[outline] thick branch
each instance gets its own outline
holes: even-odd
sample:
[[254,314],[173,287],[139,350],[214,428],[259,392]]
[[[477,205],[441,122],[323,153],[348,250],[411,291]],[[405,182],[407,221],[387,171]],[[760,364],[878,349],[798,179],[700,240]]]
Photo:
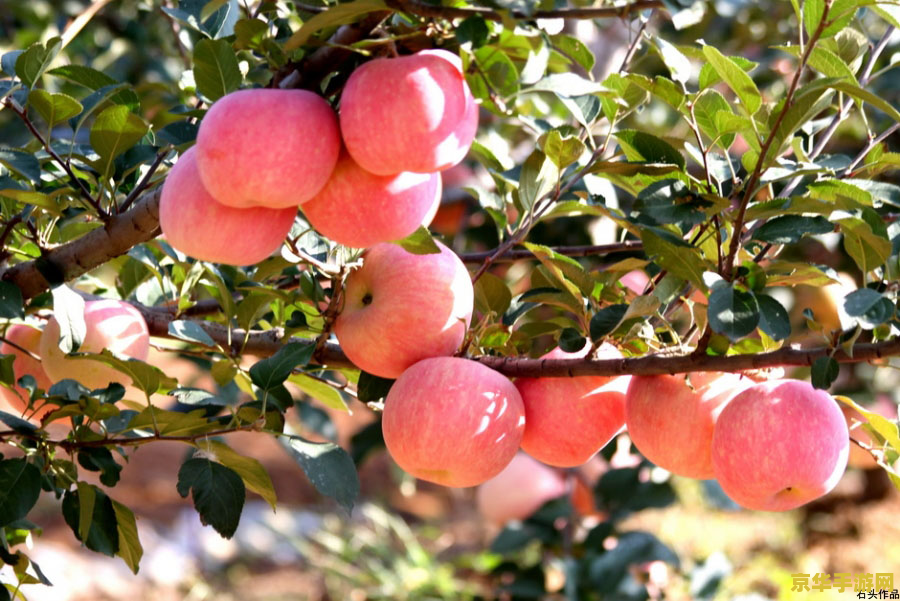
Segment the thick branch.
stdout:
[[[786,348],[765,353],[727,356],[685,355],[650,355],[632,358],[595,360],[583,359],[540,359],[479,356],[476,360],[510,377],[568,377],[590,375],[608,376],[627,375],[654,375],[712,371],[737,372],[787,366],[810,366],[817,358],[829,356],[833,349],[824,348],[798,349]],[[285,337],[283,330],[279,328],[263,331],[246,332],[238,329],[229,330],[223,325],[207,321],[196,321],[218,344],[235,352],[242,350],[246,353],[262,356],[274,354],[287,342],[298,342],[314,346],[315,340]],[[900,355],[900,338],[885,342],[854,345],[852,357],[842,350],[835,351],[832,358],[842,363],[865,362]],[[175,317],[165,310],[137,306],[147,320],[151,335],[168,337],[168,326]],[[316,353],[316,363],[330,367],[355,367],[336,343],[329,342]]]
[[[647,9],[665,8],[663,2],[659,0],[637,0],[626,5],[615,7],[598,7],[568,8],[536,11],[532,14],[514,10],[504,14],[518,20],[547,19],[559,18],[570,19],[624,18],[633,13]],[[503,22],[504,13],[484,8],[462,8],[434,5],[426,3],[420,0],[388,0],[387,5],[397,10],[428,18],[443,18],[448,19],[478,16],[494,22]]]
[[40,259],[14,265],[3,273],[2,279],[17,284],[26,300],[48,289],[51,285],[41,272],[54,271],[60,280],[69,281],[125,253],[135,245],[152,239],[159,235],[159,202],[162,188],[157,188],[153,192],[143,195],[132,210],[111,217],[107,223],[70,242],[50,250]]

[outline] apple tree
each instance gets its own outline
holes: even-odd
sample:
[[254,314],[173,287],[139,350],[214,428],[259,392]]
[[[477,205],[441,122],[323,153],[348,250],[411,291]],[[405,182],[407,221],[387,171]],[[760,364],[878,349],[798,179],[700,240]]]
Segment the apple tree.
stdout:
[[[900,188],[894,182],[900,158],[891,145],[900,121],[890,48],[896,44],[900,7],[895,0],[834,0],[581,2],[377,0],[286,2],[263,0],[166,0],[119,4],[97,0],[64,5],[41,1],[6,5],[0,24],[0,243],[1,384],[8,407],[1,412],[0,523],[6,538],[0,556],[19,579],[0,586],[0,600],[46,579],[21,544],[40,528],[27,518],[41,494],[56,498],[73,536],[92,551],[122,558],[136,573],[142,552],[133,512],[116,499],[115,485],[135,448],[176,440],[193,453],[173,474],[173,485],[224,538],[234,535],[248,490],[276,506],[273,482],[259,462],[230,448],[227,435],[240,431],[277,439],[317,490],[351,512],[359,492],[358,465],[384,443],[379,420],[345,449],[321,436],[322,409],[384,412],[384,439],[399,465],[419,477],[454,486],[476,485],[503,470],[519,447],[561,462],[602,520],[586,531],[566,494],[502,530],[492,549],[511,555],[535,541],[563,559],[567,599],[645,597],[628,565],[679,558],[652,534],[621,527],[626,515],[676,500],[668,481],[648,478],[649,460],[589,480],[573,468],[598,451],[611,458],[625,416],[582,415],[564,400],[621,377],[672,376],[695,392],[710,371],[742,375],[743,384],[785,376],[811,380],[778,438],[814,463],[832,447],[799,436],[820,426],[815,402],[835,413],[838,405],[812,387],[868,399],[891,388],[870,373],[890,373],[899,350]],[[848,443],[863,448],[900,487],[898,415],[883,417],[845,395],[838,398],[854,416],[849,434],[838,425],[844,465]],[[526,387],[562,399],[548,405],[534,422],[584,442],[580,421],[609,429],[584,456],[528,438]],[[496,568],[497,582],[513,598],[538,598],[546,591],[543,566],[519,557]],[[505,447],[467,443],[464,421],[492,429],[500,400],[509,422]],[[193,387],[158,358],[188,356],[212,376],[215,386]],[[410,396],[429,397],[399,416]],[[655,387],[645,395],[651,408],[663,396]]]

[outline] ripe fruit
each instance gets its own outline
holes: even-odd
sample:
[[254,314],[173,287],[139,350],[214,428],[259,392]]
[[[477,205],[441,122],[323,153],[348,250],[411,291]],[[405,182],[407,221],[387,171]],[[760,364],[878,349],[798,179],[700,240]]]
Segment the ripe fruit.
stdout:
[[[52,383],[45,373],[41,362],[8,343],[4,341],[0,346],[0,354],[11,354],[15,355],[13,367],[15,381],[25,375],[31,375],[35,379],[37,387],[47,392]],[[41,330],[26,324],[13,324],[7,328],[3,337],[22,348],[33,353],[38,354],[41,335]],[[16,384],[14,391],[0,386],[0,397],[18,412],[23,412],[28,406],[29,392]],[[57,406],[49,405],[34,413],[34,417],[38,420]]]
[[446,169],[460,162],[465,156],[474,138],[478,120],[478,107],[464,79],[459,57],[442,50],[431,50],[397,58],[379,58],[361,65],[350,75],[341,97],[340,126],[345,145],[350,154],[362,168],[375,174],[388,175],[408,171],[427,173]]
[[441,193],[440,173],[427,174],[406,172],[395,175],[379,176],[364,170],[344,151],[327,184],[314,198],[303,205],[303,212],[311,225],[323,235],[340,244],[351,247],[366,248],[378,243],[402,239],[412,233],[421,225],[428,225],[436,212]]
[[751,380],[736,374],[713,372],[699,372],[685,375],[634,376],[628,389],[625,408],[628,433],[637,449],[650,461],[673,473],[691,478],[708,479],[714,477],[710,450],[715,422],[727,402],[738,393],[754,384]]
[[263,260],[279,248],[294,222],[297,208],[274,209],[259,207],[240,209],[224,205],[216,201],[203,186],[196,164],[196,147],[192,147],[182,155],[167,177],[162,192],[159,212],[160,226],[168,242],[176,249],[200,260],[237,265],[251,265]]
[[[608,443],[625,423],[624,400],[628,377],[581,376],[572,378],[520,378],[515,383],[522,396],[526,414],[526,426],[521,448],[537,460],[554,466],[569,467],[583,464]],[[581,352],[569,353],[557,348],[543,357],[550,359],[582,358],[588,353],[590,347],[585,347]],[[599,358],[621,357],[618,350],[606,344],[598,353]]]
[[[127,303],[118,300],[106,299],[85,302],[84,317],[87,331],[79,351],[97,353],[107,349],[117,354],[145,361],[149,351],[149,334],[146,322],[137,310]],[[45,372],[51,381],[56,382],[68,378],[76,380],[89,389],[105,388],[112,382],[122,382],[127,379],[126,375],[99,361],[68,358],[59,347],[60,329],[58,322],[54,316],[47,323],[40,341],[40,352]]]
[[535,460],[523,453],[518,453],[506,467],[496,476],[480,485],[476,494],[476,503],[479,511],[484,518],[498,525],[514,520],[523,520],[532,514],[546,502],[565,494],[566,488],[564,478],[555,470]]
[[418,362],[405,371],[393,385],[385,401],[382,423],[384,439],[390,455],[400,467],[417,478],[452,487],[467,487],[482,483],[500,473],[510,462],[518,450],[525,422],[521,398],[513,383],[501,374],[475,361],[452,357],[436,357]]
[[202,120],[197,137],[197,164],[205,187],[218,202],[237,208],[256,206],[271,208],[295,207],[313,197],[326,183],[337,161],[340,148],[340,136],[336,116],[328,103],[320,96],[304,90],[248,89],[230,93],[214,103]]
[[458,257],[440,242],[436,242],[441,253],[418,255],[410,253],[398,245],[387,243],[377,244],[365,252],[363,266],[349,275],[345,284],[343,308],[334,325],[334,331],[348,358],[360,368],[372,374],[387,378],[396,378],[413,363],[431,357],[451,355],[461,344],[471,319],[474,294],[468,271]]
[[757,384],[734,397],[721,413],[716,424],[712,444],[712,458],[715,475],[728,496],[746,508],[771,511],[782,511],[795,508],[827,493],[836,485],[847,465],[849,449],[849,432],[843,415],[834,399],[824,391],[814,389],[809,383],[793,380],[775,380]]

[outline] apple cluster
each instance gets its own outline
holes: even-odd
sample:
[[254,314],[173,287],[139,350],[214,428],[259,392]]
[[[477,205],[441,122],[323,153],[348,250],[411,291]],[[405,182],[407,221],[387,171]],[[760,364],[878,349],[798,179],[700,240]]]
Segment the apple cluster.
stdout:
[[433,219],[441,198],[441,172],[461,162],[471,145],[478,125],[478,106],[465,81],[460,58],[444,50],[424,50],[413,55],[370,60],[353,71],[341,94],[339,116],[324,98],[306,90],[248,89],[227,94],[213,104],[201,122],[195,146],[184,152],[164,183],[160,205],[160,226],[169,244],[196,259],[236,265],[253,265],[277,251],[292,227],[299,205],[310,224],[326,237],[347,247],[364,248],[404,238]]
[[[608,378],[593,377],[521,379],[515,383],[525,402],[526,423],[521,449],[543,463],[519,461],[514,469],[507,469],[478,488],[479,507],[488,519],[499,522],[526,517],[544,502],[562,494],[561,480],[547,466],[571,467],[587,461],[597,447],[625,428],[638,451],[655,464],[675,474],[696,479],[717,479],[727,495],[741,506],[755,510],[782,511],[798,507],[831,491],[848,465],[849,433],[844,415],[833,397],[803,381],[785,379],[757,382],[736,373],[700,372],[689,374]],[[580,356],[556,350],[547,355],[548,359]],[[600,350],[600,356],[610,357],[614,350]]]

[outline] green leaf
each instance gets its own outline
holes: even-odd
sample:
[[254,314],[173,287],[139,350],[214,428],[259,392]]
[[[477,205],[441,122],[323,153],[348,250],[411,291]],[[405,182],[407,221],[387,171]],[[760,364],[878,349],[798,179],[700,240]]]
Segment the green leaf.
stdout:
[[359,493],[359,481],[356,468],[350,456],[340,447],[332,443],[314,443],[295,436],[280,439],[304,471],[310,481],[321,494],[333,498],[350,513]]
[[117,555],[122,558],[135,575],[139,569],[139,564],[143,554],[143,549],[139,539],[135,517],[132,511],[124,505],[113,500],[112,504],[117,525],[117,530],[119,546]]
[[476,49],[484,45],[488,40],[490,33],[487,25],[484,19],[478,15],[473,15],[463,20],[455,29],[455,37],[460,44],[471,43],[472,48]]
[[551,159],[539,150],[535,150],[524,163],[520,172],[519,187],[519,199],[522,205],[528,210],[540,199],[549,193],[556,187],[560,174],[559,170]]
[[851,407],[857,411],[866,419],[868,424],[895,450],[900,450],[900,432],[898,432],[898,423],[875,412],[866,409],[849,398],[844,396],[836,395],[835,398],[841,402]]
[[41,491],[41,473],[37,467],[22,458],[0,460],[0,527],[4,527],[18,520],[23,519],[37,502]]
[[834,358],[826,356],[817,358],[811,367],[811,383],[815,388],[824,390],[828,389],[837,378],[839,374],[839,364]]
[[616,329],[624,317],[628,309],[628,304],[616,304],[602,308],[593,315],[590,321],[590,335],[592,340],[596,341],[601,339]]
[[[813,47],[808,60],[810,66],[817,71],[826,77],[839,78],[843,78],[855,83],[856,79],[854,73],[848,64],[837,55],[823,46],[818,45]],[[777,48],[798,58],[801,54],[801,50],[799,46],[780,46]]]
[[860,87],[857,83],[848,81],[840,81],[833,84],[831,87],[836,90],[847,94],[862,101],[870,104],[885,113],[896,122],[900,122],[900,111],[889,102],[883,98],[868,90]]
[[694,114],[697,124],[702,132],[711,140],[717,140],[720,145],[726,149],[730,147],[734,140],[734,134],[721,134],[716,117],[719,112],[724,112],[728,114],[733,114],[731,106],[721,93],[714,89],[710,88],[701,92],[694,101]]
[[79,465],[90,471],[101,472],[100,481],[106,486],[112,487],[116,485],[119,479],[122,466],[115,461],[111,452],[107,447],[86,447],[79,450],[77,456]]
[[577,352],[584,348],[586,343],[586,339],[579,330],[572,328],[565,328],[561,331],[558,343],[560,348],[566,352]]
[[[80,481],[77,490],[67,491],[63,499],[62,508],[63,517],[77,538],[89,549],[112,557],[116,555],[119,549],[118,525],[115,511],[110,498],[98,487]],[[82,523],[88,523],[89,527],[82,529]]]
[[36,84],[44,72],[60,50],[61,42],[60,38],[56,37],[48,41],[46,47],[42,44],[38,42],[30,46],[27,50],[17,57],[15,64],[15,70],[16,74],[26,87],[31,88]]
[[0,318],[24,318],[24,302],[21,291],[14,283],[4,281],[0,281]]
[[381,0],[356,0],[336,5],[316,15],[304,23],[298,31],[293,34],[283,46],[284,51],[289,53],[305,45],[311,36],[322,29],[335,27],[353,22],[360,16],[372,12],[386,9],[385,3]]
[[262,390],[272,390],[282,385],[290,376],[294,368],[308,364],[315,352],[315,344],[303,342],[292,342],[283,346],[272,356],[261,360],[252,366],[249,371],[252,382]]
[[554,164],[557,168],[561,171],[576,161],[582,154],[585,150],[585,146],[583,142],[574,135],[569,135],[563,136],[561,132],[557,129],[553,129],[541,136],[539,142],[544,153]]
[[834,231],[834,225],[824,217],[820,216],[809,217],[798,215],[786,215],[771,219],[754,232],[753,239],[773,244],[792,244],[797,242],[805,235],[825,234]]
[[134,146],[149,131],[149,126],[139,117],[131,112],[127,106],[121,105],[116,105],[107,108],[98,115],[90,131],[90,143],[101,158],[98,164],[99,170],[106,178],[111,174],[114,159]]
[[212,440],[194,443],[197,448],[214,454],[216,460],[239,475],[247,488],[262,497],[275,511],[277,503],[277,497],[270,477],[263,465],[255,459],[241,455],[226,444],[219,441]]
[[851,256],[862,271],[866,273],[884,264],[891,254],[892,246],[890,241],[874,232],[868,223],[858,217],[850,217],[837,221],[844,236],[843,244],[846,251]]
[[760,294],[755,296],[758,302],[760,311],[759,324],[759,328],[774,340],[778,341],[787,339],[791,333],[791,327],[789,315],[779,301],[772,297]]
[[34,182],[40,182],[41,168],[39,161],[32,154],[24,152],[0,147],[0,163],[15,173]]
[[140,360],[123,356],[116,356],[109,349],[104,349],[99,353],[88,353],[71,358],[103,362],[131,378],[133,385],[145,393],[148,397],[161,390],[169,390],[177,385],[177,381],[167,376],[157,367]]
[[676,47],[664,39],[657,36],[655,40],[661,58],[671,74],[673,80],[685,84],[688,82],[692,74],[693,70],[690,60]]
[[719,50],[712,46],[703,46],[703,54],[716,72],[735,93],[750,115],[754,115],[759,109],[762,104],[762,97],[755,83],[739,64],[722,54]]
[[239,88],[243,80],[235,53],[230,43],[224,40],[217,40],[203,39],[196,44],[193,55],[194,77],[198,91],[209,100],[214,101]]
[[60,327],[60,333],[59,348],[65,353],[75,352],[81,345],[87,333],[87,329],[84,318],[84,299],[64,284],[56,287],[51,290],[53,299],[54,315]]
[[576,37],[570,35],[560,34],[551,38],[553,43],[558,50],[581,66],[585,71],[590,72],[595,64],[595,58],[588,46]]
[[185,341],[197,343],[210,347],[216,347],[216,343],[202,327],[196,322],[188,320],[176,320],[169,323],[168,328],[168,334]]
[[510,305],[512,300],[512,295],[510,290],[506,283],[499,277],[489,272],[485,272],[476,282],[474,286],[474,301],[476,310],[485,315],[492,313],[501,317],[506,312]]
[[431,234],[426,227],[420,226],[417,230],[405,238],[392,242],[404,248],[407,252],[418,255],[437,254],[442,251],[435,242]]
[[861,288],[846,295],[843,305],[845,310],[849,316],[857,318],[862,326],[870,329],[893,318],[895,310],[894,304],[886,297],[874,290],[867,288]]
[[375,376],[364,371],[361,371],[357,385],[357,395],[360,401],[365,403],[370,402],[377,401],[386,397],[395,380]]
[[80,102],[68,95],[61,93],[52,94],[42,89],[34,89],[29,93],[28,100],[29,105],[35,108],[41,116],[47,123],[51,127],[79,114],[83,108]]
[[234,470],[207,459],[194,457],[182,464],[178,474],[177,491],[185,499],[191,492],[194,506],[198,513],[203,524],[212,526],[221,536],[227,539],[233,536],[238,525],[245,500],[245,486],[241,478]]
[[708,268],[698,249],[691,246],[679,238],[664,230],[657,228],[646,228],[641,231],[641,238],[644,246],[644,250],[648,257],[653,257],[654,262],[664,269],[683,279],[688,281],[701,290],[705,291],[707,287],[703,280],[703,274]]
[[760,319],[760,306],[754,294],[737,289],[731,284],[722,284],[715,287],[710,294],[708,311],[709,323],[713,331],[725,335],[733,342],[751,333],[758,326]]
[[163,410],[151,405],[132,418],[128,424],[127,429],[151,432],[157,432],[161,435],[176,436],[188,436],[213,431],[220,427],[219,423],[207,421],[204,417],[205,409],[197,409],[186,413]]
[[629,161],[640,161],[651,163],[677,165],[680,169],[684,169],[685,165],[684,157],[672,146],[667,142],[653,135],[637,130],[621,130],[614,134]]
[[491,45],[476,49],[472,56],[478,67],[476,72],[467,74],[467,80],[476,98],[489,99],[492,91],[504,97],[516,94],[519,90],[519,74],[515,64],[503,50]]
[[118,81],[104,73],[90,67],[75,64],[58,67],[46,72],[50,75],[59,76],[86,87],[92,90],[96,90],[103,87],[119,83]]
[[305,394],[319,401],[328,407],[342,411],[348,411],[347,406],[340,394],[335,388],[324,382],[315,379],[305,374],[293,374],[287,380],[297,386]]

